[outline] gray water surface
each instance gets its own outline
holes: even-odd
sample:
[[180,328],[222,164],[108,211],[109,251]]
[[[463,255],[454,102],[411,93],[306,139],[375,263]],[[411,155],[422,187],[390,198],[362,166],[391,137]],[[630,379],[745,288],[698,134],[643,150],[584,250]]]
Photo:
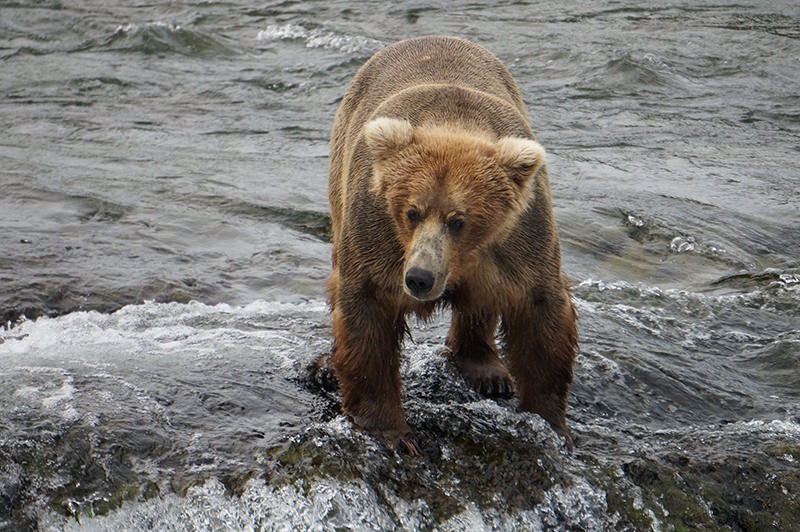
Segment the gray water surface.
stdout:
[[[334,1],[235,3],[4,2],[0,7],[0,307],[5,328],[0,331],[0,530],[800,530],[800,9],[795,2],[678,3],[630,2],[400,2],[361,3]],[[546,149],[566,273],[574,280],[581,344],[567,415],[577,450],[569,456],[541,418],[515,412],[516,400],[490,401],[467,389],[442,352],[448,316],[415,325],[404,349],[405,407],[425,452],[421,458],[397,456],[351,427],[336,398],[304,382],[304,366],[331,346],[330,325],[323,297],[330,257],[327,193],[327,143],[334,112],[351,77],[371,54],[398,39],[427,34],[457,35],[482,44],[503,60],[519,84],[537,137]]]

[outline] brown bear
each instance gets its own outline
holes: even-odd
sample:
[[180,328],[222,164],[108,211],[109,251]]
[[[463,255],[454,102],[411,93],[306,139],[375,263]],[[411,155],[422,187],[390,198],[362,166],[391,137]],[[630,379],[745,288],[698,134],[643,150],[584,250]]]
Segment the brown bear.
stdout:
[[[413,454],[419,452],[401,405],[400,347],[407,328],[405,318],[410,312],[424,320],[443,305],[452,308],[452,321],[446,342],[455,365],[472,385],[485,395],[502,395],[513,392],[512,374],[522,410],[540,414],[570,446],[565,414],[577,342],[575,315],[566,278],[562,273],[559,242],[553,216],[544,149],[534,139],[519,90],[505,66],[486,49],[460,38],[425,37],[401,41],[375,54],[358,70],[336,113],[331,140],[329,188],[333,239],[332,272],[327,285],[333,324],[333,351],[329,359],[317,361],[318,369],[330,363],[342,394],[343,408],[357,426]],[[495,338],[498,328],[512,371],[499,358]]]

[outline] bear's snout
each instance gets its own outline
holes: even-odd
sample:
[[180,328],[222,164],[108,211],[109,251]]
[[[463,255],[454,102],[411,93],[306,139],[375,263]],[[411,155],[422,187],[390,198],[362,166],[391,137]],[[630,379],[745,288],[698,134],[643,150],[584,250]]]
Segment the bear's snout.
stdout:
[[441,296],[445,289],[448,278],[448,274],[450,254],[450,243],[445,229],[439,217],[431,216],[425,221],[415,231],[405,260],[403,281],[405,292],[416,299],[423,301],[430,301],[435,300]]
[[405,284],[412,296],[419,299],[423,299],[427,296],[434,284],[435,279],[433,273],[430,271],[416,267],[412,267],[407,271],[405,278]]

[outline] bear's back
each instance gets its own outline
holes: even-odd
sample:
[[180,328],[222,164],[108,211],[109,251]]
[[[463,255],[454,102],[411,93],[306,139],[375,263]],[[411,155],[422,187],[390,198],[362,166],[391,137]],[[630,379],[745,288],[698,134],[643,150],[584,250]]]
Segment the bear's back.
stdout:
[[370,114],[381,103],[396,94],[411,87],[429,84],[443,84],[477,90],[503,100],[517,108],[520,113],[525,114],[525,110],[519,90],[507,69],[495,56],[482,47],[466,40],[450,37],[421,37],[396,43],[377,53],[359,70],[346,94],[343,104],[347,107],[351,102]]

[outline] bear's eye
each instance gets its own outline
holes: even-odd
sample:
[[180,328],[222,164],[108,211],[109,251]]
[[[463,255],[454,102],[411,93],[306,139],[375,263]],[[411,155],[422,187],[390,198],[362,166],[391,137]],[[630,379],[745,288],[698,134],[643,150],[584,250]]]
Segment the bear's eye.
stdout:
[[464,226],[464,221],[461,217],[453,216],[447,220],[447,225],[448,231],[455,235],[461,232]]
[[406,213],[406,217],[409,223],[413,226],[417,224],[421,221],[421,217],[419,211],[414,208],[410,208]]

